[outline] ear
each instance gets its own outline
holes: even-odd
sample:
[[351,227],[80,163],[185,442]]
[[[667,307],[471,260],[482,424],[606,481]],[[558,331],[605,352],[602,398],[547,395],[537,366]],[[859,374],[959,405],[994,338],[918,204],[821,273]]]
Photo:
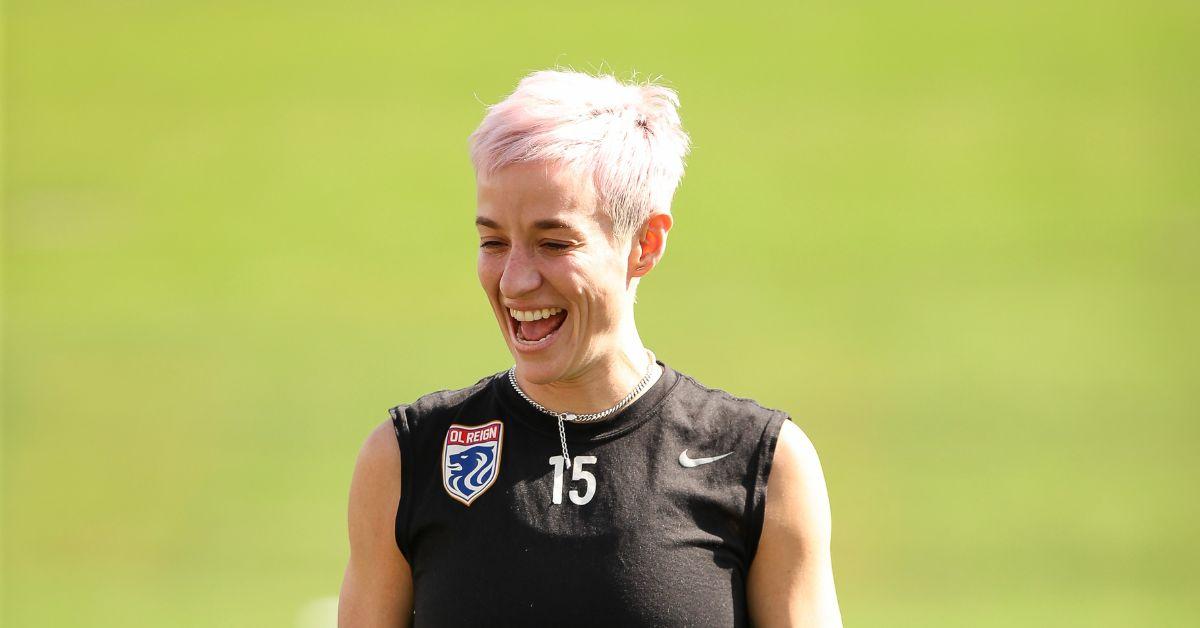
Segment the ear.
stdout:
[[667,236],[673,224],[673,220],[670,214],[664,213],[654,213],[647,221],[645,225],[637,234],[630,251],[629,277],[640,277],[649,273],[658,263],[662,258],[665,252]]

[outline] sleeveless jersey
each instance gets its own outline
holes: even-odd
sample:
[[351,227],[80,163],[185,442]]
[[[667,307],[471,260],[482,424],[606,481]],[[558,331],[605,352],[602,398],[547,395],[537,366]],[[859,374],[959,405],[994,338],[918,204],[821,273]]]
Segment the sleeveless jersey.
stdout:
[[572,465],[563,461],[556,419],[536,410],[512,388],[505,371],[486,377],[468,388],[433,393],[390,410],[401,452],[402,486],[395,527],[397,543],[412,569],[414,626],[735,626],[749,625],[744,587],[762,527],[768,476],[780,429],[787,414],[703,385],[659,360],[664,372],[649,390],[613,417],[596,423],[564,425]]

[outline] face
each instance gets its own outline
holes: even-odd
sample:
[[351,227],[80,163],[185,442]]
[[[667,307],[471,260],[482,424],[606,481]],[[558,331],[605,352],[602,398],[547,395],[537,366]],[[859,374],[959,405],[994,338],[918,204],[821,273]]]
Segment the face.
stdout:
[[479,233],[478,275],[522,378],[536,384],[576,380],[617,348],[622,333],[633,324],[629,242],[621,243],[611,236],[612,220],[597,206],[595,190],[587,177],[579,177],[567,169],[543,161],[507,165],[492,176],[477,181],[477,225]]

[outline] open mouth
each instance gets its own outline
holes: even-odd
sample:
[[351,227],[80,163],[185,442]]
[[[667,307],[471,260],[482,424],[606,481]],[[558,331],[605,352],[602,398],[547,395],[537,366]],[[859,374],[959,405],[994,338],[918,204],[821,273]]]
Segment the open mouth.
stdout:
[[564,308],[551,307],[546,308],[526,310],[508,309],[514,332],[514,336],[517,342],[523,345],[534,347],[547,344],[554,337],[556,332],[562,326],[568,315]]

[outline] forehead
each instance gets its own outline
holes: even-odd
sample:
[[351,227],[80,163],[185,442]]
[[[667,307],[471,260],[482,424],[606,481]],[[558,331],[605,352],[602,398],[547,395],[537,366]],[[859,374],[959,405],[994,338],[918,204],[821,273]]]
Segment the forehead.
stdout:
[[608,216],[599,210],[594,186],[589,177],[579,175],[569,168],[551,162],[535,161],[508,165],[487,177],[477,177],[477,216],[506,228],[522,228],[552,219],[565,223],[581,230],[610,229]]

